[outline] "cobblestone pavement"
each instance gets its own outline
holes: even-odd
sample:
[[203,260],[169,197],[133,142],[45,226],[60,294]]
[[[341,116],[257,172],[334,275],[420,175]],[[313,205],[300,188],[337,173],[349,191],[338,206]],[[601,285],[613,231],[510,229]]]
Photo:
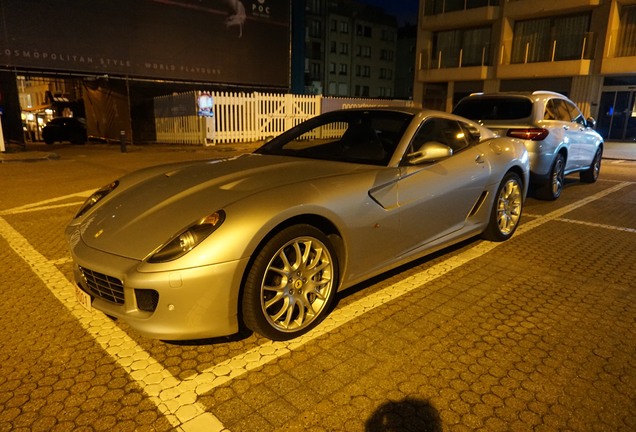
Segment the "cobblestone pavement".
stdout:
[[613,177],[608,163],[599,182],[587,186],[571,180],[558,202],[527,200],[521,227],[509,242],[495,243],[471,240],[383,275],[341,294],[332,314],[314,331],[294,341],[273,343],[250,334],[186,343],[169,343],[144,339],[124,324],[113,321],[96,311],[89,313],[75,302],[69,254],[63,239],[63,229],[89,191],[138,165],[206,154],[117,155],[93,157],[86,148],[83,156],[62,151],[60,159],[0,166],[0,182],[9,191],[0,196],[0,291],[2,306],[0,318],[0,431],[169,431],[564,431],[636,431],[636,173],[629,179]]

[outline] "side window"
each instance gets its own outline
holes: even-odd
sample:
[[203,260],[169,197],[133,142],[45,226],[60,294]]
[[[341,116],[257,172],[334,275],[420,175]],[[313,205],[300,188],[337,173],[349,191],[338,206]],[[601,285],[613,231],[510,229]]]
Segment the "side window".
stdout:
[[554,103],[555,99],[552,99],[548,100],[544,114],[544,120],[555,120],[558,118],[558,114],[557,109]]
[[586,122],[585,118],[576,105],[568,101],[564,101],[569,111],[572,121],[580,124],[586,126],[587,122]]
[[472,135],[467,136],[467,131],[461,128],[457,121],[443,118],[432,118],[425,121],[416,134],[411,144],[412,151],[416,151],[420,149],[422,145],[428,142],[437,142],[449,146],[455,153],[469,146],[469,140]]
[[552,101],[556,110],[555,115],[556,113],[556,120],[565,121],[569,122],[572,121],[568,107],[565,101],[561,99],[552,99]]

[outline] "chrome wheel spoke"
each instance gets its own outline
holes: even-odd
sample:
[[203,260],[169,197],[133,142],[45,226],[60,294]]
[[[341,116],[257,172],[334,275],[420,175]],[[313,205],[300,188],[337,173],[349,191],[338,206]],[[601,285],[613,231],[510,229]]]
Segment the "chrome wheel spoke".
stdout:
[[287,315],[287,319],[283,321],[289,321],[290,312],[293,307],[290,304],[290,300],[288,296],[282,296],[272,303],[272,305],[282,300],[283,304],[279,308],[277,312],[272,315],[272,319],[278,322],[282,316]]
[[265,308],[268,309],[272,306],[281,301],[286,299],[286,297],[283,292],[282,290],[272,290],[277,292],[274,294],[276,295],[265,302]]
[[[290,272],[294,267],[289,260],[289,259],[285,250],[286,249],[281,249],[279,256],[283,264],[283,269],[281,269],[281,271],[288,272]],[[295,248],[298,246],[294,244]],[[271,266],[270,269],[272,269]]]
[[306,317],[311,317],[315,316],[316,311],[314,309],[314,303],[311,302],[306,295],[302,295],[299,304],[300,309],[303,310],[303,315],[308,316]]

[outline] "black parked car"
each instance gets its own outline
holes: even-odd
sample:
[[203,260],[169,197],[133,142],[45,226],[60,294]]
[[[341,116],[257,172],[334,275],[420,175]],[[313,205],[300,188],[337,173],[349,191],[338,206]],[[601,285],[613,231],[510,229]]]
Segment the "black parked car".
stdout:
[[61,117],[57,118],[54,118],[45,125],[42,131],[42,135],[43,139],[46,144],[52,144],[57,141],[69,141],[73,144],[84,144],[88,139],[85,121],[84,119],[67,117]]

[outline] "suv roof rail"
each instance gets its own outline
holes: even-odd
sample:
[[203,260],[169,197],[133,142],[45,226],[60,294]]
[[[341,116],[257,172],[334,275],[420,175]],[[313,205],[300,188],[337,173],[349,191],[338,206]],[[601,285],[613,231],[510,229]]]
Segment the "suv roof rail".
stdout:
[[552,95],[564,97],[564,95],[560,93],[552,91],[542,90],[538,90],[531,93],[534,95],[541,94],[550,94]]

